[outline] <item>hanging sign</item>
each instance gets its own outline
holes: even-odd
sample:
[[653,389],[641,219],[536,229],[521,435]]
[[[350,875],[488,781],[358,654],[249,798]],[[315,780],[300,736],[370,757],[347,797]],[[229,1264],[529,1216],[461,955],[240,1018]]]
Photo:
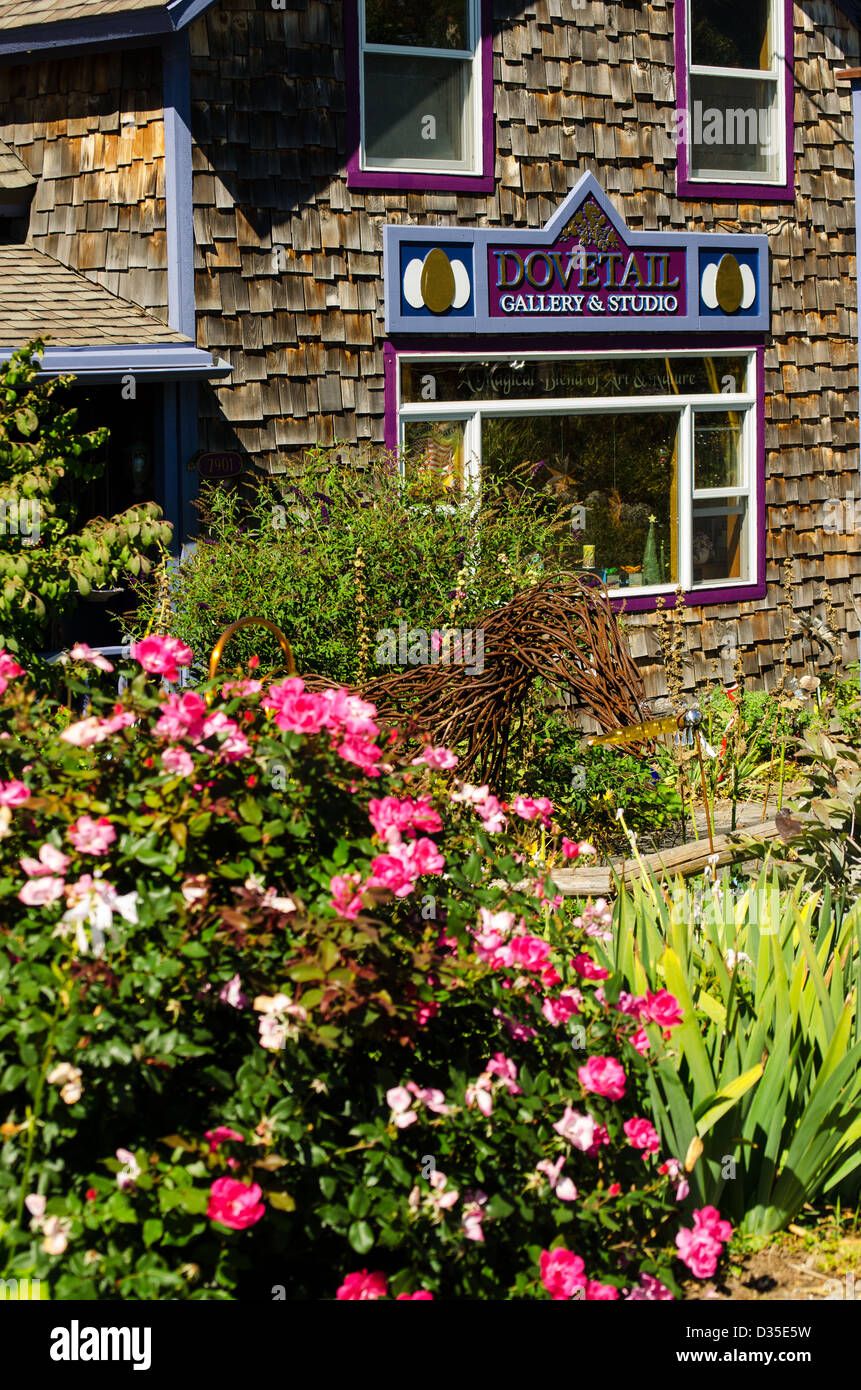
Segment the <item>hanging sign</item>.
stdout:
[[197,470],[200,477],[207,480],[223,480],[239,476],[244,471],[244,460],[241,454],[234,452],[208,452],[197,456]]
[[629,230],[593,176],[586,173],[542,231],[386,226],[384,232],[386,323],[388,333],[502,334],[547,333],[679,332],[742,333],[769,329],[768,237],[719,233],[639,232]]

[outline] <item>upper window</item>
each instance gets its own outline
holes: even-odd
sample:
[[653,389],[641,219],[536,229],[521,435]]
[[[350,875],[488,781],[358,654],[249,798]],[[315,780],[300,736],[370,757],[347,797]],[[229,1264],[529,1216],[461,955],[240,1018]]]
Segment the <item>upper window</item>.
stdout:
[[433,188],[461,186],[464,181],[482,179],[489,172],[484,100],[489,82],[481,38],[482,0],[357,0],[357,18],[353,150],[348,170],[352,186]]
[[686,0],[676,8],[682,12],[682,32],[677,33],[678,87],[677,139],[679,146],[679,191],[686,194],[719,193],[732,188],[778,197],[792,197],[791,143],[792,61],[792,0]]

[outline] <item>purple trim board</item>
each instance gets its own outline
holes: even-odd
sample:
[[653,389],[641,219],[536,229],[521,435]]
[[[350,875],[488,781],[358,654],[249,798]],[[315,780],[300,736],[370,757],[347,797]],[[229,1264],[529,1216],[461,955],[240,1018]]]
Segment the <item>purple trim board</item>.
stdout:
[[[688,591],[684,596],[685,606],[696,607],[762,600],[766,594],[765,422],[764,348],[760,336],[741,335],[730,342],[725,339],[711,341],[702,335],[687,334],[672,341],[673,349],[697,351],[705,354],[735,349],[754,352],[757,403],[755,408],[756,434],[755,463],[756,475],[751,493],[756,515],[753,523],[757,528],[757,575],[749,583]],[[498,338],[454,337],[430,341],[423,337],[384,343],[384,385],[385,397],[384,440],[387,450],[397,453],[399,446],[398,390],[398,365],[400,357],[444,353],[454,358],[460,355],[485,352],[498,354],[502,345]],[[577,342],[576,355],[569,340],[551,335],[537,339],[507,340],[505,352],[529,351],[566,352],[570,355],[587,356],[620,349],[619,339],[599,334]],[[633,597],[626,595],[612,600],[615,609],[630,612],[651,612],[657,609],[656,594]],[[632,335],[623,345],[633,353],[655,352],[655,336]],[[666,608],[676,607],[675,591],[670,589],[660,595]]]
[[358,5],[362,0],[344,0],[344,31],[347,110],[347,188],[375,190],[407,190],[425,192],[493,193],[495,185],[495,144],[493,88],[492,0],[480,0],[480,37],[482,161],[480,174],[405,172],[361,168],[360,62]]
[[[794,0],[784,0],[784,89],[786,178],[783,184],[757,184],[744,181],[708,183],[693,179],[690,174],[687,140],[681,139],[677,146],[677,196],[687,199],[718,199],[736,202],[794,202]],[[676,130],[684,119],[684,131],[689,129],[688,73],[687,54],[687,17],[689,0],[674,0],[674,39],[676,86]]]

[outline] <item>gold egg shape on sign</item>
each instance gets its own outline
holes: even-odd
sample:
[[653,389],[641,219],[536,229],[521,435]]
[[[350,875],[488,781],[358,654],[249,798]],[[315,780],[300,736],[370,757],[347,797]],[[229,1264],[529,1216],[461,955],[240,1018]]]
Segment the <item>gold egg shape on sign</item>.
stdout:
[[718,266],[715,289],[718,305],[725,314],[735,314],[741,306],[744,296],[744,284],[739,263],[733,254],[724,254]]
[[421,280],[422,297],[427,308],[437,314],[446,313],[452,306],[454,300],[456,287],[454,274],[449,259],[440,248],[433,248],[425,259]]

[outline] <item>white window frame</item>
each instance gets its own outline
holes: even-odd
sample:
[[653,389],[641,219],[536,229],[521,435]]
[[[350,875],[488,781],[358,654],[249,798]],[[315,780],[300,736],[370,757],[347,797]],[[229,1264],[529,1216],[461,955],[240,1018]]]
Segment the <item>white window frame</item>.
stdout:
[[[777,97],[775,117],[778,157],[777,174],[770,176],[762,172],[724,169],[693,173],[694,151],[693,141],[689,138],[687,182],[694,184],[720,185],[751,184],[759,186],[783,187],[787,180],[786,95],[785,68],[786,55],[785,6],[782,0],[771,0],[772,66],[769,70],[718,67],[692,64],[692,0],[684,0],[686,29],[685,59],[686,109],[688,116],[689,130],[693,115],[693,95],[691,78],[695,76],[730,77],[776,83]],[[743,0],[739,0],[739,16],[742,23]]]
[[[676,360],[730,357],[748,359],[742,390],[731,393],[669,393],[665,395],[534,398],[468,402],[403,402],[401,387],[403,366],[413,363],[430,370],[434,361],[446,362],[537,361],[604,361],[642,359],[644,351],[559,352],[543,351],[402,353],[397,356],[396,395],[400,472],[405,475],[405,424],[410,421],[464,420],[465,477],[472,496],[479,496],[481,476],[482,420],[486,416],[637,413],[674,410],[679,414],[677,499],[679,578],[664,585],[625,587],[607,591],[616,598],[638,598],[673,593],[679,584],[686,593],[756,587],[759,561],[758,466],[760,451],[757,414],[756,353],[750,348],[668,350],[656,347],[649,355]],[[746,576],[693,582],[693,502],[713,500],[718,507],[729,498],[744,498],[747,508],[746,537]],[[741,475],[737,486],[694,489],[694,413],[725,413],[734,411],[742,415]]]
[[[470,48],[462,50],[371,44],[366,41],[365,0],[358,0],[359,40],[359,167],[362,172],[400,174],[423,173],[480,176],[483,171],[483,102],[481,48],[481,0],[467,0],[467,17],[471,42]],[[464,160],[407,160],[390,163],[368,162],[366,155],[365,126],[365,53],[426,57],[439,61],[454,59],[471,62],[468,107],[462,114],[464,137],[470,141],[469,157]]]

